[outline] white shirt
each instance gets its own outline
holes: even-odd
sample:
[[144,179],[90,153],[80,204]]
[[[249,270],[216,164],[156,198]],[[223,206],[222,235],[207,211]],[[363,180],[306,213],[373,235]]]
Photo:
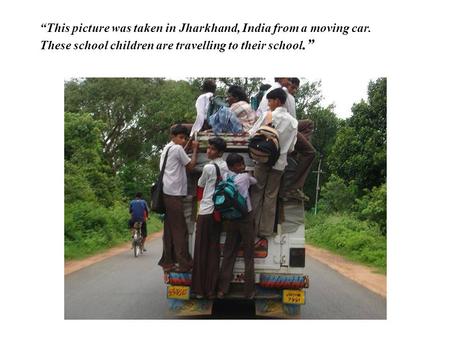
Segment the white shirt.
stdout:
[[287,94],[287,98],[285,104],[283,105],[291,115],[295,118],[296,118],[295,104],[295,100],[293,96],[291,95],[286,87],[282,87],[278,82],[274,82],[276,83],[270,88],[267,91],[263,98],[262,98],[257,110],[257,116],[261,117],[265,112],[269,110],[268,104],[267,93],[268,93],[272,90],[278,88],[282,88],[285,92]]
[[168,195],[175,196],[187,196],[187,180],[186,169],[185,167],[191,160],[186,153],[181,145],[177,145],[173,142],[171,142],[164,147],[160,161],[160,171],[162,167],[168,148],[171,147],[169,151],[164,174],[163,179],[163,192]]
[[210,99],[213,95],[214,94],[210,92],[200,95],[197,99],[195,105],[197,113],[196,119],[191,130],[190,136],[192,137],[192,135],[196,132],[200,131],[203,126],[204,123],[207,116],[207,112],[210,104]]
[[234,182],[240,194],[246,199],[247,206],[249,213],[252,209],[252,206],[250,197],[249,192],[250,185],[253,185],[257,183],[257,180],[252,176],[247,173],[243,173],[237,174],[234,172],[230,171],[227,175],[236,175],[234,178]]
[[198,186],[204,188],[202,200],[200,202],[198,215],[205,215],[212,214],[214,210],[213,195],[215,190],[216,180],[217,178],[216,169],[213,163],[217,164],[219,168],[222,178],[228,172],[228,168],[226,163],[221,157],[213,160],[204,166],[201,177],[200,177],[198,182]]
[[[298,121],[289,114],[288,113],[285,107],[277,107],[272,113],[272,123],[273,127],[277,130],[279,134],[280,152],[280,156],[278,160],[273,167],[273,169],[283,171],[287,164],[287,154],[293,151],[295,144],[297,140],[297,133]],[[253,135],[261,126],[266,118],[268,112],[266,111],[258,120],[253,127],[249,132],[250,135]]]
[[287,94],[287,98],[284,106],[285,106],[288,112],[289,113],[290,113],[292,117],[296,119],[296,115],[295,100],[294,96],[289,93],[287,89],[283,88],[284,89],[285,89]]

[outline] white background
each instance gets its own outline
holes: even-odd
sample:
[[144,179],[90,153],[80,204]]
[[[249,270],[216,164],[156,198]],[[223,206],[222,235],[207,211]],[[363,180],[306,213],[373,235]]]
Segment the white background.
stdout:
[[[2,159],[0,180],[3,239],[1,247],[2,275],[1,281],[2,336],[56,336],[75,337],[107,334],[114,337],[136,335],[145,337],[159,335],[205,336],[246,335],[272,337],[276,335],[352,337],[407,336],[445,336],[448,331],[448,234],[449,186],[448,95],[448,12],[441,1],[221,1],[29,1],[1,2],[1,80],[2,116],[0,142]],[[63,164],[63,80],[72,77],[128,76],[133,77],[257,76],[274,77],[277,73],[309,78],[332,78],[351,90],[355,79],[386,76],[388,80],[388,274],[387,321],[242,321],[232,324],[226,321],[64,321],[63,236],[64,221]],[[372,33],[345,37],[338,34],[316,36],[316,44],[303,52],[183,52],[159,54],[144,52],[95,52],[89,53],[40,51],[40,40],[50,37],[40,28],[42,22],[88,23],[97,24],[175,23],[179,22],[233,24],[237,22],[299,24],[359,24],[372,26]]]

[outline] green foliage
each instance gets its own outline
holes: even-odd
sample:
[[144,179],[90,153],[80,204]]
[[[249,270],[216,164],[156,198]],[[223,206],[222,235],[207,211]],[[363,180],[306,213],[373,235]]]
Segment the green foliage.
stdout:
[[126,205],[117,204],[111,208],[106,208],[94,202],[74,202],[76,203],[66,204],[65,213],[65,258],[78,258],[83,255],[88,255],[122,242],[128,237],[127,222],[129,218]]
[[329,213],[336,212],[351,211],[356,199],[357,188],[353,182],[346,184],[344,180],[337,176],[332,175],[322,189],[320,203],[318,207],[319,210]]
[[320,108],[320,102],[322,101],[323,97],[321,90],[321,81],[313,81],[311,82],[302,77],[300,80],[300,86],[295,96],[296,98],[296,112],[298,118],[303,118],[312,112],[313,109]]
[[65,199],[66,203],[78,201],[97,201],[106,207],[121,199],[119,181],[113,174],[111,169],[103,159],[100,142],[100,129],[101,123],[95,120],[88,114],[65,113],[65,143],[64,147],[65,161]]
[[356,200],[356,205],[355,210],[357,211],[356,215],[361,219],[369,222],[372,224],[384,235],[386,234],[387,226],[386,217],[387,203],[386,199],[387,189],[386,184],[383,184],[379,187],[373,187],[371,191],[366,190],[366,194],[359,199]]
[[65,111],[73,113],[87,113],[97,121],[102,121],[101,134],[101,147],[105,159],[108,163],[113,171],[116,171],[123,161],[119,152],[119,148],[121,144],[128,141],[135,136],[135,127],[139,117],[143,115],[145,111],[145,102],[148,92],[151,91],[152,86],[160,81],[156,79],[121,78],[89,78],[85,79],[68,81],[65,85]]
[[79,169],[79,167],[73,164],[69,161],[65,161],[64,189],[65,199],[65,203],[73,203],[79,201],[83,201],[92,202],[96,200],[95,192],[93,190],[89,182],[85,176]]
[[93,119],[89,114],[81,114],[65,113],[64,144],[64,152],[65,160],[81,165],[85,165],[99,163],[101,160],[101,153],[100,134],[102,126],[102,123]]
[[143,193],[143,198],[149,201],[150,199],[150,186],[156,181],[159,165],[159,157],[153,156],[154,157],[144,158],[137,161],[130,161],[124,165],[118,175],[122,183],[124,194],[130,201],[135,195],[137,191]]
[[142,150],[144,156],[156,155],[168,141],[170,132],[170,127],[178,123],[194,123],[196,116],[195,103],[200,91],[185,81],[174,81],[169,80],[161,82],[158,86],[153,86],[147,95],[144,112],[137,123],[142,136]]
[[378,186],[386,182],[386,87],[387,83],[385,78],[381,78],[376,81],[369,84],[368,91],[368,102],[361,101],[360,103],[354,105],[352,109],[353,114],[347,121],[346,125],[338,130],[335,144],[333,145],[331,153],[328,159],[330,170],[337,175],[347,181],[354,180],[357,185],[359,190],[359,194],[362,194],[364,189],[370,189],[375,186]]
[[[127,205],[118,203],[108,209],[94,202],[76,202],[74,203],[66,204],[65,213],[65,259],[70,259],[81,258],[93,254],[129,240],[130,234],[128,227],[128,223],[129,217]],[[150,233],[161,230],[162,226],[161,221],[154,216],[152,216],[147,223],[148,233]]]
[[[322,156],[321,169],[324,173],[320,177],[320,183],[326,182],[331,174],[328,165],[327,158],[335,141],[337,131],[342,121],[337,117],[333,111],[333,107],[327,107],[329,108],[315,107],[310,109],[308,115],[304,116],[313,121],[315,126],[312,140],[312,144],[316,150],[317,153],[312,165],[312,170],[317,170],[320,158]],[[312,198],[306,207],[308,209],[313,206],[316,189],[316,182],[317,176],[312,172],[305,183],[304,190],[305,194]]]
[[306,237],[308,242],[313,244],[330,250],[347,257],[352,260],[366,264],[377,268],[382,272],[386,273],[386,239],[366,221],[362,221],[349,214],[341,213],[315,215],[307,213],[307,220]]

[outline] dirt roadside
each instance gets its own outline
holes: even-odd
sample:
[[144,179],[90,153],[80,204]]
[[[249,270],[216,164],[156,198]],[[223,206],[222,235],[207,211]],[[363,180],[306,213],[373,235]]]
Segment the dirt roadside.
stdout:
[[[124,252],[130,251],[130,243],[128,242],[110,249],[104,252],[84,259],[78,260],[66,260],[64,263],[64,275],[67,275],[86,267],[104,260],[106,259]],[[153,233],[148,236],[146,240],[146,244],[148,242],[162,237],[162,231]]]
[[[386,298],[386,276],[381,274],[376,273],[370,268],[350,261],[340,256],[334,254],[329,251],[306,244],[306,254],[313,258],[328,266],[339,273],[365,287],[383,297]],[[116,255],[130,250],[130,243],[125,244],[112,248],[102,253],[80,260],[73,260],[65,261],[64,266],[64,276],[81,269]],[[146,241],[152,241],[162,237],[162,231],[149,235]]]
[[385,298],[387,293],[387,286],[386,275],[380,274],[375,272],[370,268],[363,265],[352,262],[327,250],[309,245],[305,245],[307,255],[325,264],[332,269],[338,272],[348,278],[367,288],[373,292]]

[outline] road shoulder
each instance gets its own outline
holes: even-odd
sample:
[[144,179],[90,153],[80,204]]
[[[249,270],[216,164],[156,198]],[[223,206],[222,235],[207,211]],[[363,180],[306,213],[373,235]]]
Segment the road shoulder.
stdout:
[[372,268],[359,264],[350,261],[327,250],[309,245],[305,245],[307,255],[317,260],[346,277],[365,287],[375,293],[385,298],[387,293],[387,283],[386,276],[375,272]]
[[[119,254],[130,250],[130,243],[132,242],[128,242],[121,245],[114,247],[103,252],[99,254],[94,255],[90,257],[79,260],[68,260],[64,262],[64,275],[67,275],[84,268]],[[146,243],[148,243],[153,240],[162,237],[162,231],[150,234],[147,238]]]

